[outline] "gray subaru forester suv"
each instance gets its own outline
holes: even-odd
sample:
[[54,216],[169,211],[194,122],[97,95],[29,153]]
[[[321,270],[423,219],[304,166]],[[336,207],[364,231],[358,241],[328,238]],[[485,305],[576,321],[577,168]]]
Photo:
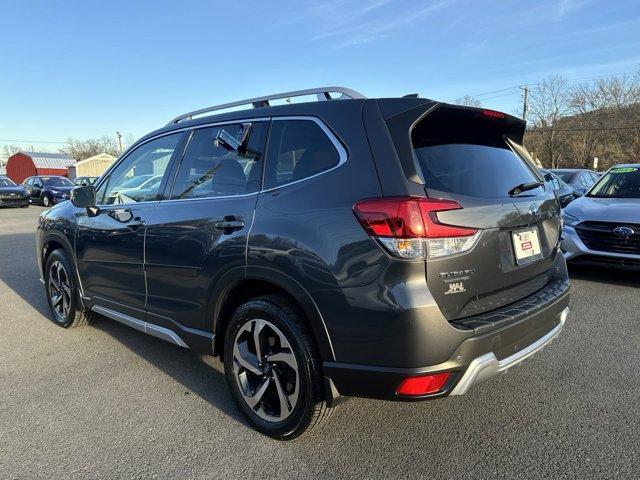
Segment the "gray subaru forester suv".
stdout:
[[[507,370],[542,348],[562,330],[568,311],[569,282],[564,258],[559,247],[561,224],[559,204],[522,145],[525,125],[520,119],[495,111],[457,106],[415,97],[369,99],[350,89],[335,87],[292,92],[231,103],[184,114],[134,143],[94,185],[74,188],[71,199],[40,215],[37,256],[53,320],[62,327],[78,326],[99,314],[193,351],[221,356],[228,386],[239,408],[257,429],[278,439],[292,439],[324,420],[344,398],[354,396],[406,401],[427,400],[466,393],[475,384]],[[146,174],[162,179],[143,191],[125,190],[122,185]]]

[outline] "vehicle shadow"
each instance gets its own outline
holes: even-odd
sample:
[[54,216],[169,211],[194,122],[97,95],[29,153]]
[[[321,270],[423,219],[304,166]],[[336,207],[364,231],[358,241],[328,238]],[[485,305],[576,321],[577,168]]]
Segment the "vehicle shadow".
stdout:
[[568,264],[570,278],[573,280],[582,280],[594,282],[603,283],[619,286],[632,287],[640,287],[640,270],[631,270],[602,266],[597,266],[574,264],[570,262]]
[[[94,321],[88,326],[106,333],[132,352],[182,385],[191,393],[197,395],[233,419],[246,423],[243,416],[238,412],[228,392],[222,368],[219,362],[211,357],[201,357],[186,349],[181,348],[142,333],[96,314]],[[19,296],[31,307],[47,319],[51,316],[43,287],[40,281],[35,256],[35,238],[32,232],[22,234],[0,234],[0,281]]]
[[21,234],[8,234],[0,235],[0,251],[3,255],[0,259],[0,280],[13,291],[41,314],[45,316],[49,314],[49,309],[42,284],[39,279],[39,275],[35,253],[35,233],[23,233]]
[[199,356],[191,351],[168,343],[145,334],[100,315],[95,315],[90,327],[101,331],[118,341],[122,345],[137,355],[152,366],[158,369],[180,384],[190,393],[198,396],[225,414],[241,423],[246,424],[244,417],[236,408],[229,394],[221,363],[212,357]]

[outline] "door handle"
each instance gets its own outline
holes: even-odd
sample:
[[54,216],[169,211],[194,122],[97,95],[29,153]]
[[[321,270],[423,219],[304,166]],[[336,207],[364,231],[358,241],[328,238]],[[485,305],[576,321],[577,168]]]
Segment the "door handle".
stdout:
[[133,230],[137,230],[140,227],[144,226],[145,222],[140,218],[142,217],[134,217],[133,219],[126,223],[127,227]]
[[225,233],[228,234],[241,229],[245,226],[245,222],[243,220],[239,220],[234,217],[230,216],[225,218],[221,221],[219,221],[214,224],[214,228],[221,230]]

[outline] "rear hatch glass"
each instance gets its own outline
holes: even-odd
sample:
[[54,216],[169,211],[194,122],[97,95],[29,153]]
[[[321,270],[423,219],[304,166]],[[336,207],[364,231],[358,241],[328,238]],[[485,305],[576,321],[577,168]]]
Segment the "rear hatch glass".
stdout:
[[411,138],[416,160],[423,177],[427,197],[455,200],[462,208],[438,213],[438,221],[446,224],[477,229],[482,233],[473,249],[459,254],[428,259],[426,267],[427,283],[443,313],[450,320],[472,316],[513,303],[544,287],[550,279],[549,272],[559,237],[559,209],[553,189],[544,185],[542,174],[536,174],[536,168],[521,143],[524,124],[519,120],[499,112],[443,106],[428,114],[412,128]]
[[[426,146],[415,145],[415,150],[425,181],[427,188],[451,193],[484,198],[490,198],[509,197],[508,192],[515,186],[532,182],[538,182],[539,180],[521,158],[513,152],[503,139],[501,147],[475,144],[449,144]],[[530,192],[530,194],[541,194],[542,187]]]

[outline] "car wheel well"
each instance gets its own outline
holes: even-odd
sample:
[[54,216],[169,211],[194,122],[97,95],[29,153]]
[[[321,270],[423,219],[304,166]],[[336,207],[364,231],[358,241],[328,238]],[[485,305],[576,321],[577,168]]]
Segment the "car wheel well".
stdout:
[[268,295],[278,295],[284,298],[287,302],[300,316],[304,322],[308,324],[308,319],[302,307],[295,297],[281,287],[272,283],[262,280],[245,280],[232,288],[227,294],[220,308],[215,326],[214,355],[219,355],[222,361],[224,346],[224,339],[227,325],[233,314],[241,305],[252,299]]
[[66,250],[63,244],[55,240],[49,240],[44,243],[43,248],[42,257],[42,261],[43,269],[47,261],[49,255],[55,250],[60,249],[64,251],[69,254]]

